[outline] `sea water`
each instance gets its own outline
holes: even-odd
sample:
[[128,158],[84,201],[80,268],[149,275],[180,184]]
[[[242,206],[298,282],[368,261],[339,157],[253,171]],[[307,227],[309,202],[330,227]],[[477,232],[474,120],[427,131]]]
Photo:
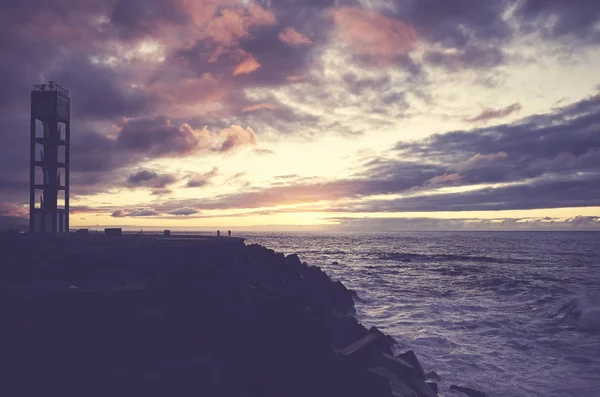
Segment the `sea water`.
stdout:
[[572,232],[483,232],[303,233],[245,233],[246,243],[257,243],[287,254],[297,253],[303,261],[322,267],[334,280],[339,280],[358,293],[357,316],[365,326],[375,326],[396,338],[400,350],[414,349],[427,371],[435,370],[440,377],[440,395],[455,395],[448,391],[450,383],[473,387],[488,392],[490,396],[507,397],[557,396],[590,397],[600,396],[600,233]]

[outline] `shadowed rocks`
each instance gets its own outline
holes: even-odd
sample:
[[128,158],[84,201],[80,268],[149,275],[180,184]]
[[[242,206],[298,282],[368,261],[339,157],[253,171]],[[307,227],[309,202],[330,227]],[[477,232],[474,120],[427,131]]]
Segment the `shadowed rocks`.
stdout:
[[395,357],[390,350],[396,341],[373,326],[369,331],[356,320],[353,298],[356,294],[341,283],[332,281],[321,269],[301,263],[297,255],[282,255],[258,245],[248,245],[227,239],[205,241],[145,238],[100,238],[93,236],[35,239],[24,236],[15,236],[0,240],[0,247],[8,259],[0,268],[0,304],[4,315],[1,341],[3,376],[7,381],[0,384],[0,394],[15,396],[46,395],[131,395],[298,396],[371,396],[430,397],[436,395],[436,386],[427,384],[424,372],[413,351]]

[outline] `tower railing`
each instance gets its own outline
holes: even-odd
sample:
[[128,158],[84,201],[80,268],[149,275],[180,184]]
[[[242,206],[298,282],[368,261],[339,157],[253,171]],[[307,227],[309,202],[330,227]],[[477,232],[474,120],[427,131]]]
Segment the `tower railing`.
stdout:
[[58,92],[58,94],[64,97],[68,98],[69,96],[68,90],[67,90],[63,87],[55,83],[51,82],[48,84],[44,84],[34,85],[34,91],[38,92],[43,91],[47,91]]

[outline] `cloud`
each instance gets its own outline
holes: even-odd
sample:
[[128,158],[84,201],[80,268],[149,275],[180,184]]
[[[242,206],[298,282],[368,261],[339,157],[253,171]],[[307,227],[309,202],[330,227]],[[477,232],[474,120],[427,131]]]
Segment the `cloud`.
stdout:
[[568,106],[557,109],[552,113],[530,116],[513,123],[475,129],[470,131],[451,131],[446,133],[433,135],[423,140],[412,142],[399,142],[396,146],[399,155],[410,158],[426,158],[445,167],[447,171],[460,171],[463,184],[520,181],[552,174],[587,172],[598,172],[600,168],[598,153],[600,149],[600,136],[596,127],[600,122],[600,95],[595,95]]
[[439,50],[435,49],[427,51],[423,56],[424,62],[431,66],[442,67],[451,72],[460,72],[469,69],[489,69],[500,65],[506,62],[506,56],[503,50],[495,46],[474,45],[470,45],[462,48],[443,49]]
[[257,139],[256,134],[252,128],[248,127],[244,130],[241,126],[233,125],[229,128],[225,129],[221,131],[221,136],[224,140],[219,149],[220,152],[230,152],[240,147],[248,145],[252,146],[256,144]]
[[268,110],[275,110],[279,107],[275,104],[271,103],[260,103],[258,104],[250,105],[243,107],[243,112],[253,112],[265,109]]
[[260,148],[258,149],[254,149],[254,153],[261,156],[274,154],[275,152],[272,150],[264,148]]
[[247,58],[243,61],[234,67],[233,74],[235,76],[244,74],[248,74],[254,72],[260,68],[261,66],[257,59],[251,56],[252,57]]
[[583,39],[582,43],[600,43],[600,33],[597,28],[600,17],[600,5],[597,1],[591,0],[577,0],[566,2],[559,0],[524,0],[519,3],[515,13],[515,17],[520,23],[522,29],[529,31],[540,31],[545,37],[553,39],[568,36],[574,36],[580,39]]
[[123,210],[124,209],[114,211],[111,216],[116,218],[131,217],[149,217],[162,215],[159,212],[153,209],[143,208],[139,209]]
[[217,167],[213,167],[212,170],[205,173],[199,174],[194,175],[190,177],[186,185],[188,188],[202,187],[208,184],[213,178],[219,174],[219,171]]
[[426,2],[419,0],[408,0],[403,2],[402,6],[397,8],[394,14],[396,18],[408,21],[413,24],[421,39],[446,48],[459,48],[483,42],[498,43],[510,37],[510,29],[504,18],[505,13],[512,3],[511,1],[484,2],[477,0],[463,0],[450,2],[445,0],[431,0]]
[[197,214],[199,211],[195,209],[191,208],[179,208],[169,212],[170,215],[185,216],[194,215],[192,214]]
[[482,122],[486,122],[492,119],[498,118],[502,118],[507,116],[522,109],[521,105],[519,103],[515,103],[502,108],[496,109],[488,108],[484,109],[481,113],[473,117],[465,118],[465,121],[472,123]]
[[283,42],[290,45],[294,46],[298,46],[309,45],[313,44],[313,41],[303,34],[299,32],[293,28],[286,28],[279,33],[278,38]]
[[212,38],[219,43],[230,46],[235,45],[243,38],[249,35],[251,29],[258,27],[275,24],[276,20],[275,16],[257,3],[252,2],[247,7],[236,7],[224,8],[220,10],[220,15],[209,25],[207,30]]
[[432,185],[445,184],[454,182],[458,181],[463,178],[458,173],[454,173],[450,174],[446,173],[446,174],[429,179],[426,183],[428,185]]
[[417,43],[417,33],[409,23],[386,17],[374,11],[358,7],[338,7],[331,10],[331,15],[337,27],[337,37],[345,43],[351,51],[358,55],[363,56],[379,64],[391,64],[397,56],[403,55],[415,48]]
[[465,211],[487,211],[582,207],[593,207],[600,206],[600,187],[600,174],[596,174],[583,177],[568,176],[564,177],[545,178],[513,185],[482,188],[464,192],[437,194],[420,194],[409,197],[387,200],[368,200],[353,208],[349,206],[338,209],[342,212],[346,211],[355,212],[392,212]]
[[165,117],[160,116],[153,118],[127,119],[122,122],[117,140],[117,145],[121,148],[141,152],[153,157],[185,156],[209,145],[210,141],[206,132],[193,130],[189,125],[183,124],[179,127],[172,124],[170,120]]
[[456,166],[456,169],[460,171],[466,171],[481,168],[489,167],[497,165],[500,162],[508,158],[508,154],[505,152],[501,152],[497,153],[492,153],[483,155],[479,153],[474,155],[473,157],[466,161]]
[[15,203],[5,202],[0,202],[0,216],[21,217],[27,217],[29,214],[29,208]]
[[[261,208],[297,204],[314,205],[303,209],[348,212],[371,212],[509,210],[569,207],[587,207],[600,205],[600,136],[596,127],[600,119],[600,96],[594,96],[547,114],[531,116],[514,123],[465,131],[452,131],[409,142],[400,142],[395,147],[396,157],[372,157],[356,172],[343,179],[331,180],[279,180],[271,186],[216,197],[206,200],[192,200],[176,202],[169,205],[202,209]],[[471,188],[454,192],[436,191],[445,184]],[[402,197],[374,198],[386,195],[399,195]]]
[[127,185],[137,187],[148,187],[156,189],[164,189],[168,186],[176,183],[180,180],[176,175],[164,174],[159,174],[152,170],[144,169],[132,174],[127,178],[126,183]]

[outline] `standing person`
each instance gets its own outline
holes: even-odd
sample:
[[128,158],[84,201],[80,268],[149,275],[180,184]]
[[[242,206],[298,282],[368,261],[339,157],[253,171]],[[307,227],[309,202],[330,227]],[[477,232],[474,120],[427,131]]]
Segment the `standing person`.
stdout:
[[231,230],[228,230],[228,237],[231,237]]
[[217,230],[217,237],[220,237],[220,230]]

